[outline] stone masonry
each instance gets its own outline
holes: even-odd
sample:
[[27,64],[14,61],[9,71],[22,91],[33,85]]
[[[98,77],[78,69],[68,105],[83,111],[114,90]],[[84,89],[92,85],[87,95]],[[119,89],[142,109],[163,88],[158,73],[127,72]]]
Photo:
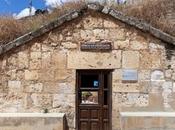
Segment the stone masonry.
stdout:
[[[175,110],[175,60],[175,56],[173,54],[175,47],[159,40],[146,33],[144,33],[113,18],[97,12],[88,11],[85,15],[70,22],[66,23],[60,27],[49,32],[31,41],[28,45],[23,45],[0,56],[0,112],[41,112],[48,110],[50,113],[55,112],[66,113],[68,123],[70,130],[74,130],[76,128],[75,123],[75,95],[76,69],[113,69],[112,84],[112,130],[120,130],[119,111],[124,107],[157,108],[162,108],[166,110]],[[87,42],[102,42],[106,41],[112,43],[112,52],[84,52],[80,51],[80,44]],[[138,81],[135,83],[123,83],[122,79],[123,69],[133,69],[138,71]]]

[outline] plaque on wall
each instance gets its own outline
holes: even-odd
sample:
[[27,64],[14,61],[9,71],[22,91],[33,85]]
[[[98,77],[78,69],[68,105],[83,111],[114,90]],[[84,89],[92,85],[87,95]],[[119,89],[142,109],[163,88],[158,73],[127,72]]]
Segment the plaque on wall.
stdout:
[[81,51],[111,51],[112,50],[112,46],[110,42],[89,42],[85,43],[82,43],[81,46]]
[[138,80],[138,71],[133,69],[126,69],[128,70],[123,70],[122,75],[122,81],[127,83],[128,81],[128,83],[133,82],[137,82]]

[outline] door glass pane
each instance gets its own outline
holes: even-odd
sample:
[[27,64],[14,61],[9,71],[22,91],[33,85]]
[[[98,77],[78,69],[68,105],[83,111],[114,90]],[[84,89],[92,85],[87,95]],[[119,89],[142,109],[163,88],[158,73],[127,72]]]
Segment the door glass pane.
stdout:
[[81,94],[81,104],[98,104],[98,92],[90,91],[82,91]]
[[107,105],[108,103],[108,91],[104,91],[104,105]]
[[98,88],[99,86],[99,80],[98,75],[82,75],[81,78],[81,87],[84,88]]
[[108,75],[106,73],[104,76],[104,87],[105,89],[108,88]]

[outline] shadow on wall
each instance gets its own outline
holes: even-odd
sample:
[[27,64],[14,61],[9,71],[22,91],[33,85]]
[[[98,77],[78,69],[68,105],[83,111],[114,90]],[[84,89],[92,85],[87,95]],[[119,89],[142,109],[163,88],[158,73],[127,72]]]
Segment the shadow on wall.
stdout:
[[68,122],[66,117],[64,115],[64,128],[65,126],[64,130],[69,130]]

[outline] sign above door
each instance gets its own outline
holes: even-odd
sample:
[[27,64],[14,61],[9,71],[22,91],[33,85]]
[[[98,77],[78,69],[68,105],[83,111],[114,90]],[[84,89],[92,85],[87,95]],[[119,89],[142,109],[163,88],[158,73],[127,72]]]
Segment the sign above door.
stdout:
[[81,51],[111,51],[112,50],[112,46],[111,42],[85,42],[87,43],[82,43],[81,46]]

